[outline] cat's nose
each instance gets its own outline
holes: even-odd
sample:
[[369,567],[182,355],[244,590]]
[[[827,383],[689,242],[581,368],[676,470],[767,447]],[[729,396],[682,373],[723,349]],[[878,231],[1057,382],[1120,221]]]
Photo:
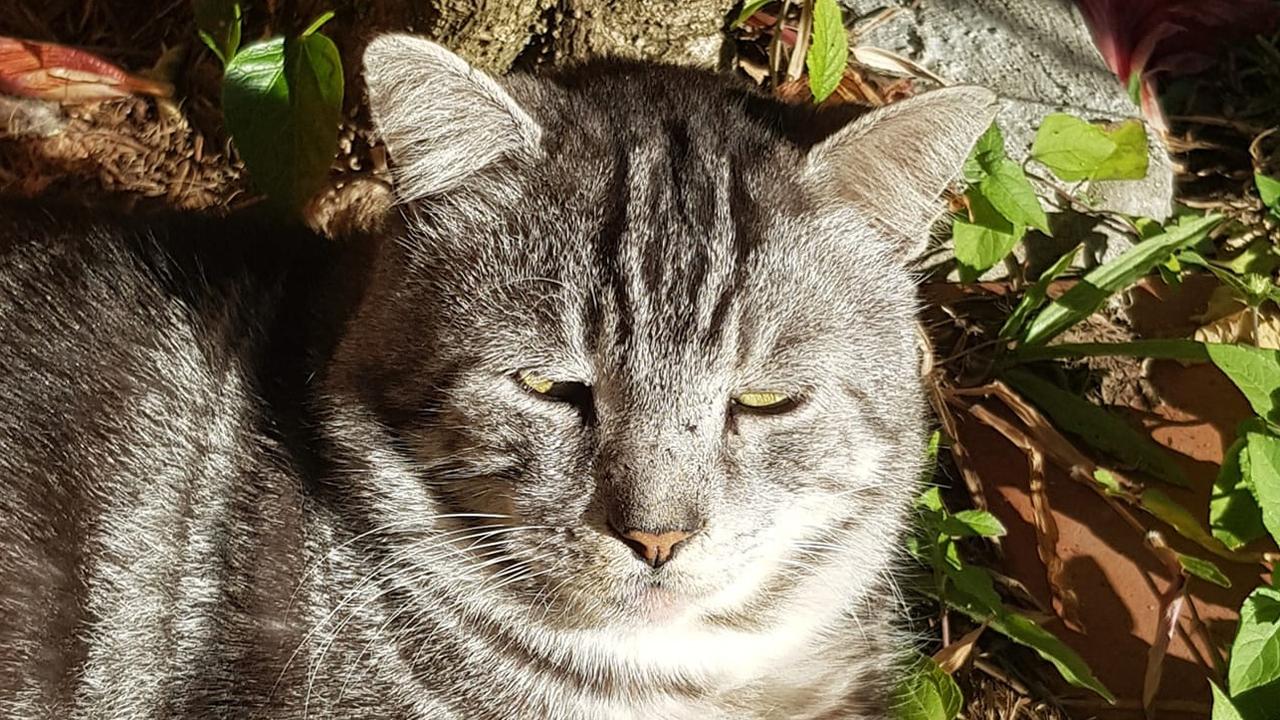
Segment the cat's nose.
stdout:
[[620,539],[648,564],[657,569],[672,558],[678,546],[694,534],[696,530],[673,529],[654,531],[648,531],[631,528],[621,530],[615,527],[614,529]]

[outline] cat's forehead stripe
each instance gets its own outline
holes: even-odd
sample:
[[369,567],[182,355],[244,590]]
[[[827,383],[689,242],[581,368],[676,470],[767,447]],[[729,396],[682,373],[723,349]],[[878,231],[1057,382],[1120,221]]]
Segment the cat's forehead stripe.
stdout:
[[[611,341],[614,346],[631,347],[640,333],[646,340],[686,346],[696,344],[712,351],[721,339],[758,230],[750,208],[751,200],[743,179],[732,172],[736,163],[727,144],[706,129],[693,131],[683,119],[664,123],[659,131],[637,138],[619,137],[613,155],[615,161],[607,201],[614,208],[606,215],[594,244],[601,273],[601,292],[606,292],[616,314]],[[601,329],[598,316],[588,328]]]

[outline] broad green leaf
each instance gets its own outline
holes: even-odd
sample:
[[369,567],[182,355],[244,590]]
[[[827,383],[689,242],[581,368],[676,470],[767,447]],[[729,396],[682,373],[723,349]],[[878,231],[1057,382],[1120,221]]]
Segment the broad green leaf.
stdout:
[[946,591],[947,599],[965,603],[968,611],[976,617],[990,617],[1000,613],[1003,606],[1002,600],[994,587],[994,582],[989,572],[983,567],[961,563],[960,568],[949,562],[943,564],[943,570],[952,587]]
[[1131,357],[1196,361],[1209,361],[1209,356],[1204,344],[1197,341],[1184,339],[1160,339],[1115,343],[1066,343],[1049,346],[1021,346],[1015,352],[1015,357],[1020,361],[1028,362],[1037,360],[1096,357]]
[[1091,690],[1109,702],[1114,703],[1115,697],[1098,678],[1094,676],[1087,663],[1075,652],[1055,636],[1025,616],[1011,611],[1007,611],[1002,615],[990,621],[991,628],[1017,642],[1033,649],[1043,658],[1053,664],[1064,679],[1074,686]]
[[1144,510],[1174,528],[1179,534],[1218,556],[1233,561],[1247,561],[1248,559],[1232,551],[1221,542],[1207,532],[1200,523],[1187,509],[1159,489],[1147,489],[1141,494],[1140,503]]
[[1056,427],[1080,438],[1090,445],[1130,466],[1170,483],[1185,487],[1188,483],[1184,472],[1165,449],[1115,415],[1076,394],[1063,389],[1026,370],[1011,368],[1001,373],[1002,378],[1050,417]]
[[739,13],[730,27],[737,27],[741,25],[772,0],[745,0]]
[[1228,672],[1228,687],[1233,697],[1280,680],[1280,591],[1266,587],[1259,587],[1253,591],[1245,601],[1240,612],[1239,628],[1232,646],[1230,666]]
[[1265,206],[1273,212],[1280,213],[1280,179],[1261,174],[1255,174],[1255,182],[1258,189],[1260,198]]
[[1277,542],[1280,542],[1280,439],[1271,434],[1251,431],[1246,433],[1246,445],[1248,456],[1248,469],[1247,482],[1254,495],[1261,510],[1263,524]]
[[892,716],[896,720],[954,720],[963,706],[963,696],[957,684],[932,658],[922,656],[906,672],[895,693]]
[[240,46],[242,23],[240,0],[193,0],[193,11],[198,36],[214,53],[225,66],[234,57]]
[[1204,346],[1210,358],[1245,396],[1256,413],[1272,423],[1280,424],[1280,351],[1264,349],[1242,345],[1209,343]]
[[1277,720],[1276,708],[1280,708],[1280,680],[1231,696],[1232,705],[1244,720]]
[[1110,131],[1104,131],[1116,145],[1115,150],[1090,175],[1090,180],[1136,180],[1146,177],[1149,159],[1146,132],[1142,121],[1136,119],[1126,121]]
[[981,192],[994,208],[1015,225],[1019,225],[1036,228],[1046,235],[1051,235],[1047,216],[1041,206],[1035,191],[1022,168],[1017,162],[1007,158],[997,158],[982,161],[986,173],[979,185]]
[[1046,117],[1037,131],[1032,147],[1031,156],[1049,168],[1059,179],[1069,182],[1085,180],[1116,151],[1117,143],[1099,127],[1073,116],[1062,114],[1053,114]]
[[1211,682],[1212,700],[1212,713],[1211,720],[1246,720],[1233,705],[1230,697],[1215,683]]
[[1094,269],[1084,276],[1079,283],[1048,305],[1030,324],[1026,333],[1025,343],[1029,345],[1044,344],[1076,323],[1094,313],[1112,294],[1129,286],[1175,252],[1201,240],[1222,221],[1222,216],[1207,216],[1200,218],[1185,218],[1167,228],[1165,233],[1141,242],[1114,259]]
[[322,186],[336,151],[343,93],[343,77],[339,53],[330,39],[313,31],[292,39],[276,38],[243,49],[228,63],[223,84],[223,108],[227,126],[256,186],[278,204],[299,210]]
[[980,182],[985,174],[984,165],[1007,157],[1002,131],[994,121],[978,140],[964,164],[962,173],[966,182],[973,184]]
[[1039,309],[1047,299],[1049,285],[1069,268],[1074,261],[1083,245],[1077,245],[1057,260],[1050,268],[1043,272],[1035,283],[1027,289],[1019,303],[999,331],[999,337],[1009,339],[1017,336],[1033,312]]
[[1183,570],[1190,575],[1207,581],[1224,588],[1231,588],[1231,580],[1211,561],[1177,552],[1177,558]]
[[995,516],[988,512],[977,510],[965,510],[944,518],[940,527],[940,531],[952,537],[1000,537],[1006,535],[1006,530],[1002,523]]
[[1261,511],[1250,487],[1243,467],[1248,464],[1246,438],[1241,436],[1227,450],[1212,490],[1209,508],[1209,523],[1213,536],[1233,550],[1237,550],[1265,534]]
[[836,0],[816,0],[813,9],[812,43],[806,58],[810,88],[816,102],[822,102],[833,93],[843,76],[848,60],[848,41],[844,27],[840,8]]
[[1109,130],[1069,115],[1055,114],[1045,118],[1037,132],[1032,148],[1032,157],[1046,166],[1060,179],[1064,181],[1138,179],[1145,177],[1148,167],[1148,157],[1145,127],[1140,120],[1129,120]]
[[1014,225],[993,207],[976,187],[968,192],[970,210],[973,216],[973,221],[957,218],[953,225],[954,254],[961,267],[962,275],[965,279],[975,279],[1010,253],[1025,233],[1025,227]]

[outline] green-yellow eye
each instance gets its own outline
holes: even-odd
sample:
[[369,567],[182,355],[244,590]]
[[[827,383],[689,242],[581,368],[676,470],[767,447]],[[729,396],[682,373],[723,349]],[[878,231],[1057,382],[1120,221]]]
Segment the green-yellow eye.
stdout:
[[519,371],[518,376],[521,384],[527,389],[540,395],[546,395],[550,393],[555,386],[555,382],[549,378],[527,371]]
[[773,391],[749,391],[740,394],[734,398],[734,404],[751,410],[764,411],[779,411],[790,408],[794,404],[794,400],[785,393]]

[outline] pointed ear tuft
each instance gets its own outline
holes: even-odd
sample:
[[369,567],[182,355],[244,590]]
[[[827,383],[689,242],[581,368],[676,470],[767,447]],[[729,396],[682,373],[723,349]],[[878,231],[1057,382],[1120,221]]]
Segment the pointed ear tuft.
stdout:
[[475,173],[505,157],[534,155],[540,150],[541,128],[493,77],[467,64],[463,59],[438,44],[411,35],[387,34],[375,38],[366,48],[363,59],[366,84],[374,125],[386,144],[393,163],[397,196],[405,202],[447,191],[462,184]]
[[981,87],[961,86],[933,91],[877,110],[859,118],[813,148],[808,155],[807,177],[819,186],[819,192],[851,202],[880,225],[900,247],[899,256],[906,260],[919,253],[927,241],[929,227],[942,209],[937,199],[959,172],[973,145],[992,123],[997,109],[995,94]]

